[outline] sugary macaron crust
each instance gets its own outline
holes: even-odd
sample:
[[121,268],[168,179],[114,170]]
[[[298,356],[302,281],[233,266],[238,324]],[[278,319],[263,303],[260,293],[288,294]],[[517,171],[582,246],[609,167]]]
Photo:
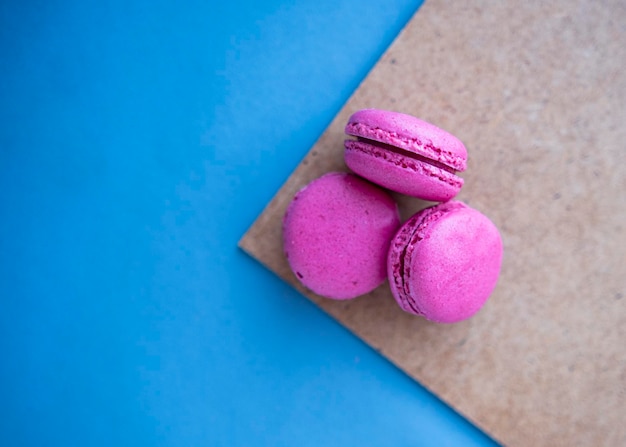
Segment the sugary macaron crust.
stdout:
[[348,167],[358,174],[382,186],[401,193],[430,200],[445,201],[454,197],[463,186],[463,179],[455,173],[466,170],[467,152],[462,142],[447,132],[429,123],[409,115],[396,112],[374,109],[365,109],[354,113],[350,118],[345,128],[345,133],[358,139],[346,139],[344,158]]
[[400,225],[397,207],[391,196],[384,190],[353,174],[336,172],[324,175],[306,186],[297,193],[288,207],[283,222],[283,246],[290,268],[303,285],[318,295],[336,299],[349,299],[368,293],[381,284],[387,278],[386,261],[390,241]]
[[450,201],[421,211],[409,219],[399,230],[391,243],[388,258],[388,274],[392,293],[401,309],[439,323],[452,323],[464,320],[478,312],[494,289],[499,275],[502,259],[502,242],[498,230],[486,216],[459,201]]

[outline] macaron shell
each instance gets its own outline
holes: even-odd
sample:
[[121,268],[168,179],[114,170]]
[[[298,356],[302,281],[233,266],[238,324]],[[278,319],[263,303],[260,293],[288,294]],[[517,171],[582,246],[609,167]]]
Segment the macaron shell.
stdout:
[[315,180],[297,193],[288,208],[283,221],[283,235],[284,251],[291,269],[302,284],[318,295],[336,299],[349,299],[370,292],[386,279],[386,259],[390,241],[400,225],[397,207],[391,196],[384,190],[353,174],[345,173],[329,173]]
[[452,173],[428,163],[402,156],[401,154],[385,150],[362,141],[346,140],[345,145],[344,159],[346,164],[352,171],[377,184],[393,191],[427,200],[445,202],[455,197],[463,186],[463,179]]
[[457,201],[451,201],[423,209],[412,216],[403,224],[394,237],[391,243],[388,258],[388,274],[391,291],[398,304],[404,311],[418,315],[424,316],[415,297],[411,296],[409,281],[412,275],[412,268],[411,257],[418,243],[428,236],[430,224],[439,220],[446,214],[460,208],[468,207],[464,203]]
[[467,158],[467,151],[463,143],[457,138],[448,132],[432,124],[410,115],[397,112],[375,109],[364,109],[354,113],[350,118],[345,128],[345,133],[354,136],[374,140],[413,152],[448,165],[457,171],[463,172],[466,168]]
[[[495,225],[484,215],[470,207],[455,205],[461,202],[452,202],[430,208],[406,224],[397,234],[404,234],[403,239],[406,244],[401,255],[402,265],[393,267],[391,263],[400,259],[397,254],[389,257],[389,275],[402,275],[401,282],[395,277],[392,292],[404,310],[421,315],[432,321],[442,323],[453,323],[467,319],[480,310],[495,288],[500,271],[503,251],[501,237]],[[411,235],[407,243],[407,233]],[[397,247],[400,242],[391,245]]]

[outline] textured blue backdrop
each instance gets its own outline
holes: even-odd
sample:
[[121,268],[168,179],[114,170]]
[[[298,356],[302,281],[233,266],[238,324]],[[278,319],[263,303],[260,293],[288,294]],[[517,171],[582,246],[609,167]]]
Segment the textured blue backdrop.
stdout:
[[24,0],[0,4],[0,189],[1,193],[0,246],[0,438],[6,446],[263,446],[492,445],[489,439],[235,246],[238,240],[420,4],[420,0],[183,1]]

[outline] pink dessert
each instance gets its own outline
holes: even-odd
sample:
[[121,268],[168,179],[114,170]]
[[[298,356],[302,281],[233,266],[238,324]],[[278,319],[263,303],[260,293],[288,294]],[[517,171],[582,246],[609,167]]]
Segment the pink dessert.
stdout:
[[345,140],[345,162],[352,171],[377,184],[394,191],[427,200],[438,201],[446,201],[452,199],[460,191],[464,180],[455,173],[466,170],[467,152],[462,142],[447,132],[431,124],[406,114],[375,109],[364,109],[353,114],[345,128],[345,133],[357,138]]
[[284,251],[291,269],[301,283],[316,294],[335,299],[350,299],[372,291],[387,278],[386,261],[390,241],[400,225],[397,207],[391,196],[384,190],[352,174],[335,172],[327,174],[315,180],[298,192],[288,207],[283,222],[283,235]]
[[387,268],[392,294],[401,308],[407,312],[422,316],[437,323],[452,323],[464,320],[478,312],[495,288],[501,267],[503,248],[500,235],[494,224],[483,214],[458,201],[452,201],[422,210],[409,219],[398,231],[390,246]]

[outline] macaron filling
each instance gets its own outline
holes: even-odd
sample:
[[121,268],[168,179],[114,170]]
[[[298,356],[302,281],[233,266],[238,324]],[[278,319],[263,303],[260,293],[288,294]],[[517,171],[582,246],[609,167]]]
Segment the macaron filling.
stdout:
[[402,158],[429,164],[438,168],[454,174],[457,172],[454,167],[434,159],[427,157],[416,152],[412,152],[403,148],[363,137],[356,137],[358,142],[374,146],[383,151],[387,151],[396,154]]
[[436,178],[441,181],[456,187],[461,187],[463,184],[463,179],[455,174],[454,168],[437,161],[409,151],[387,144],[359,137],[355,140],[345,140],[345,150],[361,153],[379,159],[403,169],[421,173]]
[[365,140],[370,144],[378,145],[387,150],[391,147],[403,150],[403,154],[409,157],[417,159],[417,156],[421,157],[420,160],[439,167],[445,166],[449,172],[463,172],[466,168],[466,159],[463,157],[442,148],[427,139],[423,139],[416,136],[409,136],[363,123],[359,122],[350,122],[346,125],[345,132],[347,134]]

